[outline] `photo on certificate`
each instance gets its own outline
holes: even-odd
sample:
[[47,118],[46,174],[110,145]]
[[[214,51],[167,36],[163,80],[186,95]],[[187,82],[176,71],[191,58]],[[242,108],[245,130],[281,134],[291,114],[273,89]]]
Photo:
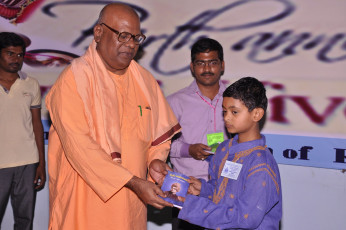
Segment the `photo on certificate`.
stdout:
[[168,174],[167,174],[161,187],[162,191],[165,193],[166,197],[161,197],[165,200],[171,203],[176,207],[178,208],[182,208],[184,199],[187,193],[189,185],[188,181],[189,177],[179,173],[175,172],[168,171]]

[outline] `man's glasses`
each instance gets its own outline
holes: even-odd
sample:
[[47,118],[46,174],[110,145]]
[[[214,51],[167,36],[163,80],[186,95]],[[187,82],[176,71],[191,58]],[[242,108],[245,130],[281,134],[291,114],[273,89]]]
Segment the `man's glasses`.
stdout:
[[143,43],[146,38],[146,36],[142,34],[140,34],[134,35],[128,32],[120,32],[112,28],[104,23],[99,24],[105,26],[114,33],[118,35],[118,41],[123,43],[128,42],[132,37],[134,42],[134,43],[139,45]]
[[199,67],[206,67],[204,66],[214,67],[218,66],[220,63],[220,61],[218,60],[207,60],[205,61],[201,60],[197,60],[193,62],[194,66]]

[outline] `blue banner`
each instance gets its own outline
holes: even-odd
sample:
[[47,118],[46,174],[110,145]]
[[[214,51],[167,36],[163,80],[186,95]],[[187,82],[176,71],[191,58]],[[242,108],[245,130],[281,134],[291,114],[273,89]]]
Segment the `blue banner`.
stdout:
[[265,134],[268,147],[272,152],[278,164],[283,164],[305,166],[336,169],[346,169],[346,139],[329,138],[319,137],[296,136],[271,134]]

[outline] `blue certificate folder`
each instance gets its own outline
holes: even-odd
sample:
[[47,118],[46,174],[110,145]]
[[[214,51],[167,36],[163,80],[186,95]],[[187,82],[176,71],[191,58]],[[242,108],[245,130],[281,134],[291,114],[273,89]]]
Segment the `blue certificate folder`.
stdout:
[[171,203],[176,207],[178,208],[182,208],[183,204],[182,198],[186,196],[188,190],[189,184],[187,180],[189,177],[180,173],[168,171],[168,173],[165,177],[164,181],[161,187],[162,191],[168,196],[165,197],[161,197],[165,200]]

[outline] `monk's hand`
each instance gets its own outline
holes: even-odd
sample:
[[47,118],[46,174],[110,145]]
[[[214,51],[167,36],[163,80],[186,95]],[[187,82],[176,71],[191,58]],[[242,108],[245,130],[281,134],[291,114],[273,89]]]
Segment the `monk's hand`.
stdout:
[[189,153],[194,159],[198,160],[202,160],[202,161],[206,159],[210,154],[211,153],[206,152],[206,150],[209,151],[212,149],[208,146],[200,143],[196,144],[191,144],[189,147]]
[[188,193],[194,195],[198,195],[200,194],[201,186],[201,181],[194,177],[190,176],[188,180],[189,184],[190,184],[188,189]]
[[152,182],[141,179],[135,176],[131,177],[133,178],[124,186],[130,189],[137,194],[138,197],[146,204],[152,205],[154,207],[160,209],[164,208],[166,206],[172,207],[173,205],[159,197],[158,195],[165,197],[165,195],[161,189],[153,183]]
[[149,173],[152,179],[160,186],[161,186],[168,171],[173,171],[166,163],[158,159],[155,159],[150,163],[149,168]]

